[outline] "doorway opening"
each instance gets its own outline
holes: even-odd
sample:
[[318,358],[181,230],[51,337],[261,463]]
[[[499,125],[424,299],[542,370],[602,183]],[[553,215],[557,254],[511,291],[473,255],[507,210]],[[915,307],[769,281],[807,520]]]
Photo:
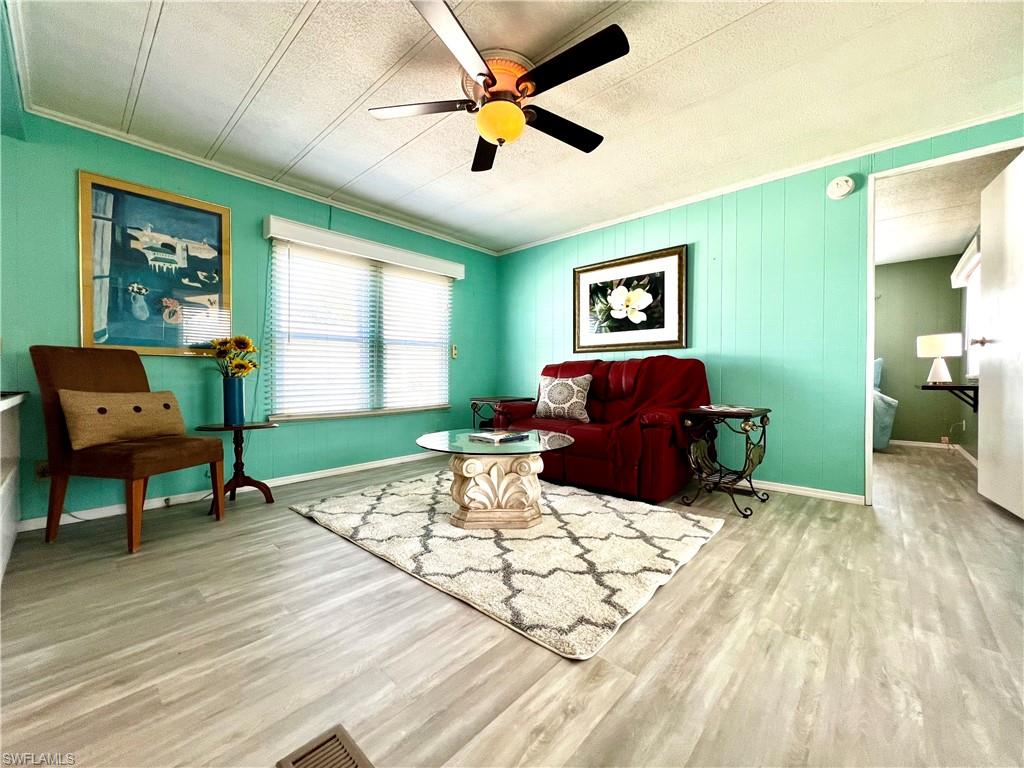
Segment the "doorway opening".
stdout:
[[1023,152],[1024,140],[1016,140],[875,174],[868,177],[867,363],[865,457],[865,502],[872,505],[876,491],[876,462],[904,461],[924,449],[954,451],[977,466],[980,347],[980,315],[982,311],[980,253],[982,192]]

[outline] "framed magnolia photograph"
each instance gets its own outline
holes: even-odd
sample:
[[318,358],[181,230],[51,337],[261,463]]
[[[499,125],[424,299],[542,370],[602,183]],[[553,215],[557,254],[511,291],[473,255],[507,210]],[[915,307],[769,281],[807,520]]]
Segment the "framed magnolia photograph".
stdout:
[[686,285],[687,251],[685,244],[674,247],[574,269],[574,352],[676,348],[686,347]]
[[81,307],[82,345],[88,347],[130,348],[142,354],[181,355],[211,355],[210,338],[231,336],[231,235],[230,208],[83,171],[79,173]]

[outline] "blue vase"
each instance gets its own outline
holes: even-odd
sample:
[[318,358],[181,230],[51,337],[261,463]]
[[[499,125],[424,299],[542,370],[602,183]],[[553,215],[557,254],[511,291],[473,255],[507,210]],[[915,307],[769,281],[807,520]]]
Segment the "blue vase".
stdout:
[[224,389],[224,425],[229,426],[240,426],[245,423],[244,410],[244,379],[236,377],[227,377],[223,379]]

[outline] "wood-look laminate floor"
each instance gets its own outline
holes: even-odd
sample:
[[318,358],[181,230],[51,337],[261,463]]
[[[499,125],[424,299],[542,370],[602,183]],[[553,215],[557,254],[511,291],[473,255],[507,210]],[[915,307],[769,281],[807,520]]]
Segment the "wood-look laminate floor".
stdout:
[[720,496],[702,507],[726,518],[724,529],[591,661],[566,661],[290,511],[287,504],[440,467],[434,460],[278,488],[276,505],[265,506],[257,494],[242,494],[221,525],[208,519],[202,502],[146,514],[141,552],[125,555],[122,518],[66,526],[55,545],[43,546],[41,532],[20,535],[2,588],[2,725],[3,751],[75,753],[77,766],[268,765],[333,723],[342,722],[378,766],[630,765],[1008,766],[1022,763],[1022,562],[1024,523],[983,501],[974,490],[974,469],[960,457],[940,450],[897,448],[877,460],[876,505],[871,508],[779,494],[744,521]]

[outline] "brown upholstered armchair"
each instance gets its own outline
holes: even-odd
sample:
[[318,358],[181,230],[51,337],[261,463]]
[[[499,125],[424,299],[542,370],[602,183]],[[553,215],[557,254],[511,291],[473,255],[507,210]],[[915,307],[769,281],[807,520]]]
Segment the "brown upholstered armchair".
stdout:
[[72,449],[58,391],[64,389],[91,392],[150,392],[148,378],[138,354],[133,351],[47,346],[32,346],[30,350],[38,381],[46,426],[49,470],[51,480],[45,541],[52,542],[56,538],[69,479],[72,475],[119,479],[125,482],[128,551],[134,553],[140,546],[142,514],[148,480],[153,475],[209,463],[214,496],[213,511],[217,520],[223,519],[224,509],[223,470],[223,445],[219,439],[183,436],[167,436],[114,442],[77,450]]

